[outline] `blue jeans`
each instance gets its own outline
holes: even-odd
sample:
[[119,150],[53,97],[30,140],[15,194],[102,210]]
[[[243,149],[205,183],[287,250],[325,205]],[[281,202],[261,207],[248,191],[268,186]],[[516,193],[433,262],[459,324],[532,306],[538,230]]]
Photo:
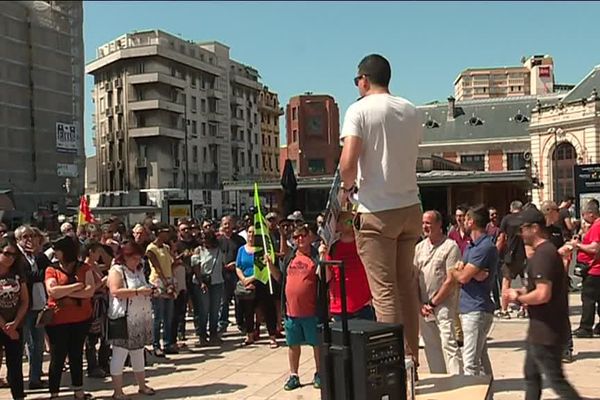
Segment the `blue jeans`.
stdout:
[[487,349],[487,337],[491,329],[494,314],[481,311],[460,314],[464,338],[464,345],[462,349],[464,368],[464,375],[483,375],[493,376],[491,363]]
[[198,312],[194,314],[194,319],[197,336],[203,339],[207,337],[206,331],[208,323],[210,337],[215,338],[219,327],[219,311],[220,311],[224,288],[224,284],[222,282],[221,284],[208,285],[207,291],[203,293],[199,285],[195,285],[193,292],[194,310],[198,309]]
[[172,338],[172,325],[174,310],[174,300],[165,298],[156,298],[152,300],[153,316],[154,317],[153,324],[153,345],[155,349],[160,349],[161,329],[162,326],[162,333],[163,343],[166,348],[174,344],[174,338]]
[[218,326],[219,324],[219,330],[225,331],[229,325],[229,308],[231,300],[234,299],[236,323],[239,327],[242,327],[244,318],[243,313],[243,309],[235,297],[234,293],[236,284],[238,279],[235,273],[227,272],[224,273],[224,289],[220,309]]
[[44,341],[45,331],[43,327],[36,327],[37,317],[40,311],[29,311],[26,315],[25,322],[23,326],[23,331],[24,341],[26,345],[29,362],[29,382],[40,382],[42,375],[42,368],[44,348],[45,346]]

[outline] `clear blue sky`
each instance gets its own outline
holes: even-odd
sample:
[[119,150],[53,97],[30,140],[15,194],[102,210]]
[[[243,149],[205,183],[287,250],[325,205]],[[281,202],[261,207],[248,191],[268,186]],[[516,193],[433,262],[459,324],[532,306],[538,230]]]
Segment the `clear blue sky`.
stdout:
[[[578,83],[600,60],[600,43],[597,39],[600,3],[568,2],[501,2],[487,3],[465,2],[291,2],[156,2],[146,1],[116,2],[85,1],[84,6],[84,31],[86,63],[94,59],[97,47],[127,32],[146,29],[161,29],[189,40],[200,41],[217,40],[230,46],[233,58],[257,68],[262,76],[262,82],[278,93],[283,105],[292,96],[308,91],[330,94],[338,101],[342,117],[346,109],[358,96],[352,80],[356,73],[356,65],[363,56],[376,51],[390,59],[393,71],[391,90],[417,104],[445,98],[453,92],[452,83],[459,72],[468,67],[517,65],[523,55],[548,54],[554,56],[556,81],[560,83]],[[91,123],[92,104],[91,100],[92,78],[86,77],[86,154],[93,154]]]

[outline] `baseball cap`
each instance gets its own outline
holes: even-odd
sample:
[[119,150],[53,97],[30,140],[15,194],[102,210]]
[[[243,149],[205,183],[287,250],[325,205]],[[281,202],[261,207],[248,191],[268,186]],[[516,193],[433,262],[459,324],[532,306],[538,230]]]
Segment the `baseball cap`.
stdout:
[[545,215],[549,214],[552,211],[557,211],[560,209],[559,208],[555,202],[550,200],[543,201],[540,207],[541,212]]
[[303,221],[302,216],[299,216],[293,213],[293,214],[288,215],[286,219],[290,221],[296,222],[297,221]]
[[519,217],[520,225],[529,224],[538,224],[544,226],[546,223],[544,215],[540,211],[535,208],[531,207],[524,210],[519,213]]

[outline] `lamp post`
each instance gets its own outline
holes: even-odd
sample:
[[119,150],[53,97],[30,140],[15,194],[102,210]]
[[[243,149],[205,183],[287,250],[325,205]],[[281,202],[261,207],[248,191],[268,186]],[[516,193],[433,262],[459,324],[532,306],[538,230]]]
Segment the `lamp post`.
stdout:
[[184,186],[185,190],[186,200],[190,200],[189,191],[189,166],[188,131],[188,126],[189,122],[187,118],[187,94],[184,89],[183,93],[184,97],[184,141],[185,173],[185,177]]

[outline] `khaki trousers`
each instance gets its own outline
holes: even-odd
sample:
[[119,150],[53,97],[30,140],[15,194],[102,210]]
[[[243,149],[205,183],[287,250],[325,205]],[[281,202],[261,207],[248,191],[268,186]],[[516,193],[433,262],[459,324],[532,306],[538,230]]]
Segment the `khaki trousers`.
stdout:
[[413,262],[415,246],[422,230],[421,225],[421,218],[422,214],[420,204],[404,208],[371,213],[358,214],[355,221],[356,238],[358,251],[365,268],[373,299],[373,303],[378,321],[403,324],[406,351],[406,355],[418,361],[418,340],[420,304],[418,290],[418,275]]

